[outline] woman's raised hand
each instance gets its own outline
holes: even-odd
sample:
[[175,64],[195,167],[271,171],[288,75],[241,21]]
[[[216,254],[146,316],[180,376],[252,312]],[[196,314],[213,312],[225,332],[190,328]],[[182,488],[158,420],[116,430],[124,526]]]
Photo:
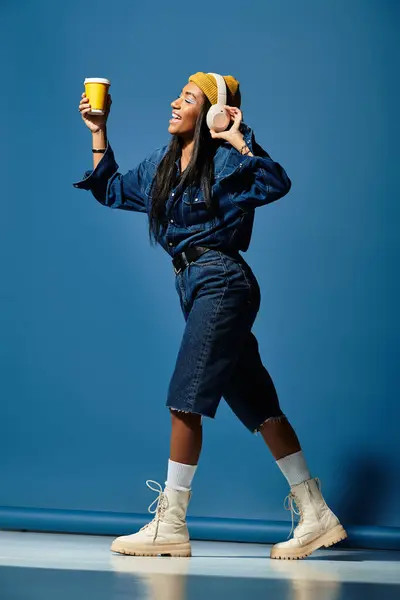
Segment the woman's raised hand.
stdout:
[[85,124],[90,130],[92,133],[96,133],[102,129],[105,129],[107,120],[109,115],[112,102],[111,95],[108,93],[107,98],[106,110],[104,115],[94,115],[88,114],[91,109],[91,107],[89,103],[89,99],[84,92],[82,95],[78,109],[81,113],[82,118]]
[[227,111],[233,121],[232,127],[228,130],[223,131],[218,133],[213,129],[210,130],[211,137],[215,139],[223,139],[229,142],[233,138],[239,133],[239,127],[242,120],[242,113],[240,109],[236,107],[225,105],[224,107]]

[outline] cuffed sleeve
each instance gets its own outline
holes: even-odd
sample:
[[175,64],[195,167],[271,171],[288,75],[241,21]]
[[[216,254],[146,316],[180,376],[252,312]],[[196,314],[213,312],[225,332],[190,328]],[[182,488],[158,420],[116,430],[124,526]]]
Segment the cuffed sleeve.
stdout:
[[236,180],[237,193],[233,193],[232,200],[244,209],[251,209],[274,202],[288,193],[291,188],[291,182],[285,170],[279,163],[275,162],[263,148],[256,142],[254,133],[250,127],[242,123],[241,130],[244,136],[245,142],[254,156],[242,156],[239,151],[233,148],[234,159],[238,163],[232,174],[237,178],[240,178],[240,182]]
[[102,158],[94,170],[85,171],[83,179],[72,184],[76,188],[91,191],[96,200],[103,205],[112,208],[142,212],[146,212],[145,193],[144,189],[145,185],[146,161],[144,161],[124,175],[118,172],[119,166],[115,159],[114,153],[108,141],[107,142],[107,148]]

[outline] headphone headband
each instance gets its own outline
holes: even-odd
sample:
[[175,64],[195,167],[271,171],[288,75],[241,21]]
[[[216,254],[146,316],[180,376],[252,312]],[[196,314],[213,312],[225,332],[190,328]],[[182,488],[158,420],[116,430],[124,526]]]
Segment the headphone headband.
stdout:
[[220,74],[212,73],[207,73],[210,75],[214,76],[216,80],[218,91],[218,97],[217,104],[220,105],[226,105],[227,101],[227,87],[225,81],[221,75]]

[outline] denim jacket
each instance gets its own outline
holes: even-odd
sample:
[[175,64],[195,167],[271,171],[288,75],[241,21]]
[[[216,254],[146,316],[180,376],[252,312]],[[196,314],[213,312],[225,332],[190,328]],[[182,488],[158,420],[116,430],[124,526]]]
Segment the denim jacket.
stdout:
[[[291,182],[282,166],[272,160],[268,154],[255,140],[254,131],[242,122],[239,129],[244,135],[244,139],[254,156],[244,156],[229,143],[224,141],[218,148],[214,157],[214,181],[212,185],[212,196],[218,198],[218,216],[211,216],[207,208],[202,190],[198,187],[190,186],[179,192],[177,186],[173,188],[166,204],[166,213],[168,220],[168,226],[162,230],[163,234],[159,242],[172,258],[189,247],[202,246],[228,252],[247,251],[250,242],[256,208],[272,202],[282,197],[290,191]],[[107,207],[147,213],[150,207],[150,188],[157,166],[167,151],[167,145],[156,149],[133,169],[124,174],[118,172],[119,167],[115,160],[112,148],[107,141],[107,150],[94,170],[85,171],[83,180],[72,184],[77,188],[90,190],[97,201]],[[179,158],[176,162],[177,175],[180,174]]]

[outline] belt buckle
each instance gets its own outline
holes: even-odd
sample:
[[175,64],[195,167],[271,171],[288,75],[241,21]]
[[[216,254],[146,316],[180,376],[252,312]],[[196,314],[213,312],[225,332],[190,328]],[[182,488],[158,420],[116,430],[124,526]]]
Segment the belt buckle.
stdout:
[[[189,261],[187,259],[186,254],[184,251],[181,253],[181,257],[184,259],[185,267],[189,265]],[[175,275],[178,275],[181,271],[182,273],[182,268],[176,269],[174,265],[174,269]]]

